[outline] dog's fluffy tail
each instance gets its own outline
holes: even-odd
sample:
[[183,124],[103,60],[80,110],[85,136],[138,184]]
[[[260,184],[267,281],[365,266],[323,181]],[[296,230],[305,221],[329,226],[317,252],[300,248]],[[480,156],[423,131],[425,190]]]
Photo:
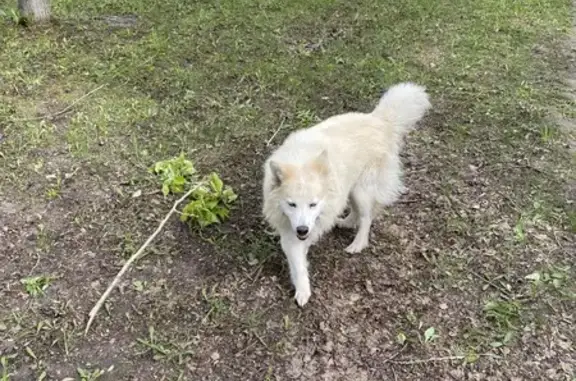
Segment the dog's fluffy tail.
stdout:
[[411,83],[408,82],[395,85],[388,89],[379,102],[372,114],[378,118],[392,123],[399,134],[403,135],[413,129],[417,123],[431,106],[428,95],[424,87]]

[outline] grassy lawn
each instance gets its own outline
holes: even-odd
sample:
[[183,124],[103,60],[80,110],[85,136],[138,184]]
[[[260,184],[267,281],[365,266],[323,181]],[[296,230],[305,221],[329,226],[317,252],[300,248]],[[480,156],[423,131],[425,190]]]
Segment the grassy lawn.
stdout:
[[[576,325],[574,170],[574,101],[563,79],[570,74],[571,1],[565,0],[467,0],[251,1],[53,0],[54,23],[45,27],[18,28],[9,17],[17,1],[0,1],[0,380],[311,380],[576,380]],[[371,249],[354,257],[343,252],[351,234],[336,230],[311,252],[311,271],[315,294],[304,310],[296,307],[278,241],[266,233],[260,214],[261,166],[266,156],[289,132],[340,112],[372,109],[384,88],[407,79],[427,86],[435,108],[408,140],[404,156],[408,193],[375,224]],[[156,162],[182,153],[192,159],[201,172],[217,171],[240,195],[228,223],[199,232],[173,220],[110,297],[89,333],[83,336],[86,315],[127,258],[147,239],[175,200],[158,194],[159,183],[147,170]]]

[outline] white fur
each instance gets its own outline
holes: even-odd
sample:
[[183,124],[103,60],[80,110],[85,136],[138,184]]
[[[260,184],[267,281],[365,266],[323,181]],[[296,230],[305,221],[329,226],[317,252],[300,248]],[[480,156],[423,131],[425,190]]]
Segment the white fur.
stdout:
[[[266,219],[280,234],[282,248],[288,260],[292,281],[296,289],[295,298],[300,307],[306,304],[311,295],[307,266],[307,253],[310,246],[317,242],[320,237],[335,226],[358,229],[354,240],[345,250],[350,253],[360,252],[368,245],[371,224],[380,207],[392,204],[403,190],[401,162],[399,156],[405,134],[413,128],[431,106],[424,88],[411,83],[401,83],[390,88],[382,97],[372,113],[348,113],[332,117],[310,128],[293,132],[269,158],[264,165],[265,174],[263,187],[264,195],[263,213]],[[307,227],[308,235],[297,237],[296,227]],[[352,210],[346,218],[338,218],[344,211],[349,202]]]

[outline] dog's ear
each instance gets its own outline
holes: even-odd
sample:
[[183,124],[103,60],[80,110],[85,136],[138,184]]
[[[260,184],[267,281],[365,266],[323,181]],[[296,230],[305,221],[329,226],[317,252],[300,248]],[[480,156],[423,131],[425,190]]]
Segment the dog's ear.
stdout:
[[285,177],[282,167],[280,164],[274,161],[270,161],[269,165],[273,176],[275,186],[279,186],[282,182]]
[[326,150],[323,150],[318,156],[311,161],[311,168],[319,174],[324,176],[328,174],[329,168],[328,154]]

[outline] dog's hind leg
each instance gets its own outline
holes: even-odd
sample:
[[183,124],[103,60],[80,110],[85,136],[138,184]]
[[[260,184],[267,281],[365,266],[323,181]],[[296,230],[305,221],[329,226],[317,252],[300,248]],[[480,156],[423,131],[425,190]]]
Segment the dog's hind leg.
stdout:
[[372,192],[360,185],[355,187],[352,193],[352,200],[356,207],[358,228],[357,233],[353,241],[345,250],[347,253],[359,253],[368,246],[370,230],[373,218],[373,214],[374,200]]
[[307,258],[308,246],[305,242],[301,241],[294,236],[288,236],[284,234],[281,237],[281,246],[287,258],[290,270],[290,274],[292,282],[295,288],[295,298],[299,306],[304,306],[308,301],[311,295],[311,290],[308,272],[308,265]]

